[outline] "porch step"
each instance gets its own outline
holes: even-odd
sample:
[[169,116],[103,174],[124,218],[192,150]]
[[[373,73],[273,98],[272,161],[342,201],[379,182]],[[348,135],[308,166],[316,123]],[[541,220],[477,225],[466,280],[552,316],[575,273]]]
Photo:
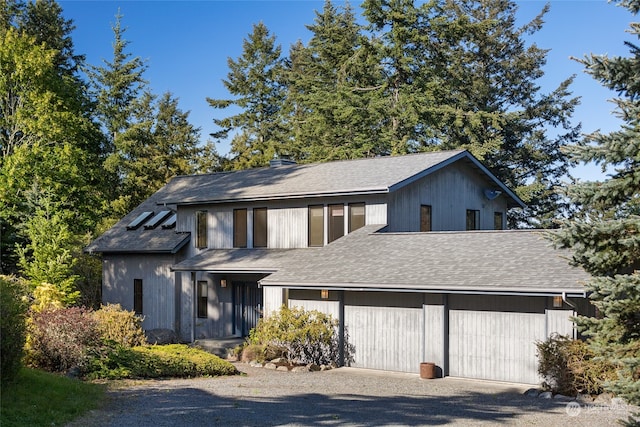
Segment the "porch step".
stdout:
[[228,338],[210,339],[201,339],[194,341],[193,345],[199,347],[208,352],[216,355],[226,360],[230,350],[241,344],[245,341],[243,338],[235,337],[226,337]]

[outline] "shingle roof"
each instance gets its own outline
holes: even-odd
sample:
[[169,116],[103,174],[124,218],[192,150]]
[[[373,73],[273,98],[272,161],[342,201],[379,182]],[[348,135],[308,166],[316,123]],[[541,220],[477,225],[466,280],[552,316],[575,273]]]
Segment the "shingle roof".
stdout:
[[567,253],[555,250],[541,232],[532,230],[443,232],[421,233],[373,233],[383,226],[367,226],[324,247],[321,252],[310,254],[301,254],[296,260],[261,281],[262,285],[323,288],[421,290],[452,292],[472,292],[523,293],[550,294],[564,292],[575,294],[584,294],[583,282],[589,277],[583,270],[569,265],[566,259]]
[[171,207],[158,207],[159,200],[163,195],[166,187],[157,192],[96,239],[85,248],[85,252],[112,253],[175,253],[179,250],[189,241],[190,237],[189,233],[176,233],[175,228],[164,228],[160,225],[152,229],[145,229],[144,224],[133,230],[126,227],[143,212],[152,212],[157,213]]
[[176,177],[169,183],[161,201],[170,204],[194,204],[295,198],[331,195],[385,193],[390,192],[456,161],[463,160],[482,170],[508,197],[510,206],[525,206],[520,199],[500,182],[476,159],[468,151],[462,150],[432,152],[399,156],[391,156],[310,164],[291,165],[212,174]]
[[175,271],[198,271],[221,272],[274,272],[285,267],[290,264],[295,263],[298,258],[307,254],[315,253],[322,248],[273,249],[238,249],[210,249],[177,264],[171,268]]

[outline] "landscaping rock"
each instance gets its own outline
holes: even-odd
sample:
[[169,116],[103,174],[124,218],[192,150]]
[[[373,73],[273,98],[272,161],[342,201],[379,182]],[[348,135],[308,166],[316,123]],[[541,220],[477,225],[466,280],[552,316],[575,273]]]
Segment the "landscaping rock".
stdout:
[[271,362],[269,362],[264,365],[264,368],[268,369],[275,370],[277,369],[277,365]]
[[568,402],[574,400],[573,398],[565,395],[560,394],[556,394],[553,398],[555,400],[563,402]]
[[287,372],[289,371],[289,368],[288,367],[284,365],[279,365],[281,366],[277,366],[276,370],[278,371],[282,371]]
[[540,393],[538,397],[544,399],[552,399],[553,395],[552,392],[548,391],[547,391]]
[[145,330],[145,335],[148,343],[151,344],[163,345],[170,344],[175,344],[179,343],[179,339],[177,335],[173,330],[169,329],[162,329],[157,329]]
[[263,367],[263,364],[259,362],[254,360],[255,361],[252,361],[248,364],[252,367]]
[[76,367],[72,367],[67,371],[66,376],[69,378],[75,379],[79,378],[81,373],[80,368]]
[[317,372],[321,370],[321,367],[318,365],[312,364],[307,365],[309,371],[313,372]]
[[536,388],[531,388],[527,390],[526,390],[524,394],[526,396],[530,397],[534,397],[534,398],[539,396],[541,392],[541,390]]
[[595,404],[608,405],[610,404],[613,396],[611,394],[607,393],[602,393],[594,398],[594,402]]
[[291,369],[291,372],[309,372],[310,370],[308,366],[296,366]]

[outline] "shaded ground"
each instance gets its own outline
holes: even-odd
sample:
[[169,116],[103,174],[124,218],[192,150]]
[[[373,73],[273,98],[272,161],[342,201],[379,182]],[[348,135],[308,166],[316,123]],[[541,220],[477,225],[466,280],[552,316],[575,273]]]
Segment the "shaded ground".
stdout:
[[628,408],[599,405],[576,405],[568,408],[566,403],[525,397],[521,394],[527,386],[448,378],[422,381],[416,374],[404,374],[345,368],[322,372],[308,373],[279,372],[237,363],[237,367],[247,375],[231,377],[183,380],[141,381],[109,392],[109,398],[104,408],[70,424],[69,427],[90,426],[256,426],[382,426],[479,425],[612,426],[616,419],[628,417]]

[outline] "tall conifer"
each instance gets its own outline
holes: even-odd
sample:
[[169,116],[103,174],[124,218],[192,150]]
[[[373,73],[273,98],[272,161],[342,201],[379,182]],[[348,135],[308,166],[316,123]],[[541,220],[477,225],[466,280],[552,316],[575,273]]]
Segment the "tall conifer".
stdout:
[[[592,182],[575,182],[566,189],[566,193],[577,208],[575,216],[562,224],[562,229],[555,239],[558,246],[571,248],[574,252],[573,262],[593,275],[586,285],[592,302],[598,309],[598,317],[578,317],[577,322],[596,354],[615,364],[618,369],[618,379],[606,385],[609,391],[624,398],[631,404],[640,405],[640,72],[640,46],[627,42],[631,55],[627,57],[610,57],[606,55],[590,55],[580,60],[589,74],[607,88],[616,92],[619,96],[614,101],[616,114],[623,122],[620,129],[609,133],[595,132],[569,148],[570,157],[576,162],[595,163],[612,172],[607,180]],[[619,2],[637,15],[640,8],[639,0]],[[640,39],[640,23],[631,23],[630,34]]]

